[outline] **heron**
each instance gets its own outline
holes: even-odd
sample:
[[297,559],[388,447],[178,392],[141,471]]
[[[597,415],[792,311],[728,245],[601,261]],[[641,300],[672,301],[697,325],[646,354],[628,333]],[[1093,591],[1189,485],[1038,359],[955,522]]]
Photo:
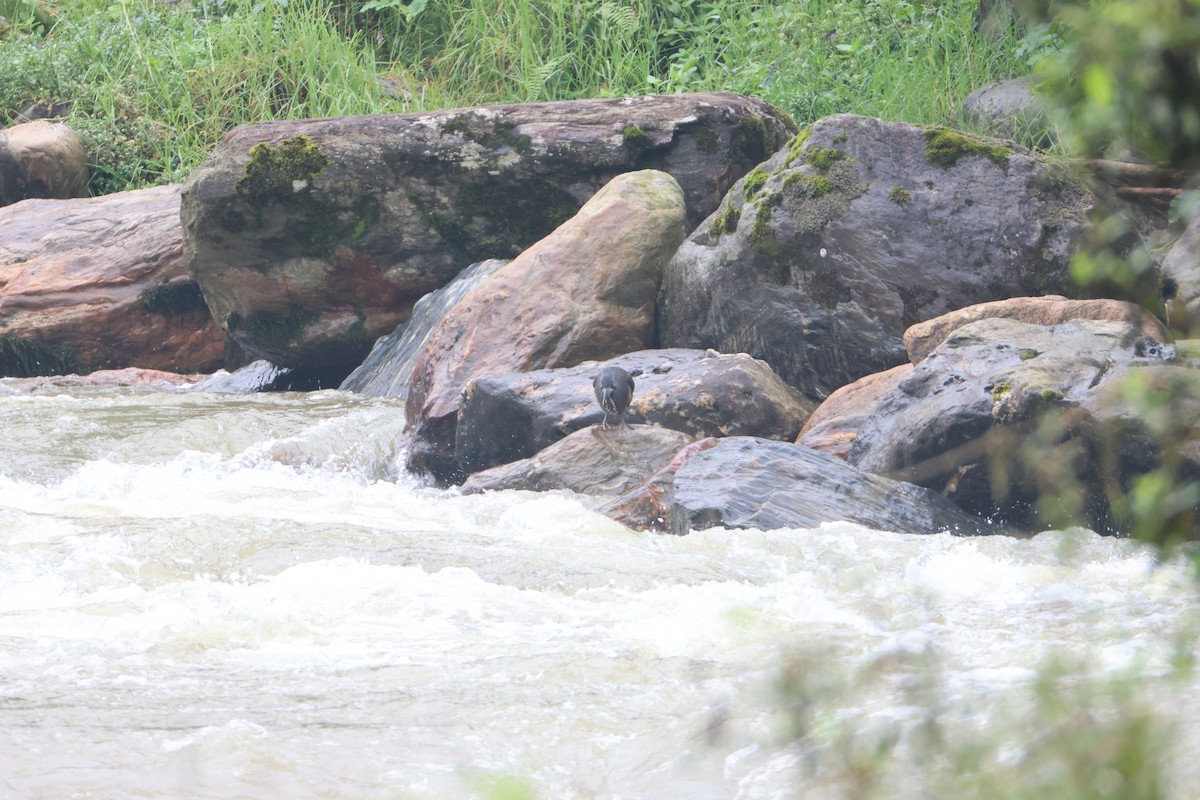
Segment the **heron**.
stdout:
[[633,376],[621,367],[615,366],[606,366],[593,378],[593,387],[597,401],[604,413],[602,427],[607,429],[607,415],[612,414],[619,416],[623,425],[625,424],[624,413],[630,404],[635,386]]

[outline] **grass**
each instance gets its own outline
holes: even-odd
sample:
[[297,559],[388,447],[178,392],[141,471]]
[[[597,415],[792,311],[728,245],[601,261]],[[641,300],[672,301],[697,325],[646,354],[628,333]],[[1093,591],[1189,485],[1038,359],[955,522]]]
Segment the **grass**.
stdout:
[[96,194],[181,180],[207,156],[223,133],[237,124],[277,119],[414,111],[483,104],[694,91],[731,91],[768,100],[804,123],[835,113],[849,112],[925,124],[953,124],[963,96],[988,81],[1024,72],[1020,43],[1009,33],[990,39],[974,31],[975,0],[932,3],[890,0],[760,2],[677,0],[203,0],[177,4],[140,0],[0,0],[0,12],[12,22],[0,52],[0,124],[16,121],[21,110],[37,102],[71,102],[70,122],[83,136],[93,162],[92,192]]

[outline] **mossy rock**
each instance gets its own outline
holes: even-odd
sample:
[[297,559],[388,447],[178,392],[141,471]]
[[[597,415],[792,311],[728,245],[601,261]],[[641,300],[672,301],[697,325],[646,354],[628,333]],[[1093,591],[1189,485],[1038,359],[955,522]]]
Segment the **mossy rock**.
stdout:
[[922,134],[925,144],[925,156],[928,163],[946,169],[953,167],[963,158],[972,156],[984,158],[1006,170],[1013,150],[999,143],[942,127],[930,127],[924,129]]
[[276,147],[262,141],[249,150],[249,159],[243,170],[243,175],[236,185],[236,189],[239,194],[253,200],[262,201],[289,197],[300,192],[311,192],[314,179],[328,168],[330,159],[309,136],[301,135],[280,141]]
[[22,337],[11,335],[0,336],[0,376],[9,377],[31,377],[68,374],[79,371],[74,350],[67,346],[49,347]]

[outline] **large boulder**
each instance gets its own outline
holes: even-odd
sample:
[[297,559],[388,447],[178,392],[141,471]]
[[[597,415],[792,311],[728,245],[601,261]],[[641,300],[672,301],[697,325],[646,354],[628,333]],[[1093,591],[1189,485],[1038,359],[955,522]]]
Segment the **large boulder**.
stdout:
[[1172,246],[1163,261],[1161,267],[1164,278],[1173,285],[1174,293],[1168,308],[1171,327],[1189,336],[1200,336],[1200,206],[1198,206],[1183,232]]
[[1100,397],[1141,368],[1172,362],[1175,349],[1145,335],[1140,326],[1121,322],[1079,319],[1047,327],[1009,319],[981,319],[956,329],[882,400],[855,440],[848,459],[859,468],[942,491],[965,509],[1031,528],[1080,521],[1102,530],[1110,528],[1106,486],[1122,485],[1151,468],[1159,456],[1130,433],[1139,427],[1125,412],[1106,414]]
[[775,529],[814,527],[826,522],[847,521],[882,530],[911,533],[953,532],[963,534],[999,533],[1000,529],[967,513],[934,491],[859,471],[838,457],[793,444],[747,437],[732,437],[720,440],[712,447],[691,453],[674,474],[669,530],[677,534],[710,527]]
[[507,262],[500,259],[490,259],[472,265],[457,276],[447,285],[424,296],[414,305],[411,318],[397,327],[395,331],[377,340],[364,362],[352,371],[340,385],[340,389],[369,395],[405,399],[413,368],[425,343],[446,313],[488,277]]
[[0,130],[0,207],[31,198],[64,199],[86,196],[88,175],[87,155],[79,136],[65,124],[36,120]]
[[210,317],[197,284],[188,276],[183,265],[178,186],[167,186],[78,200],[28,200],[0,209],[0,375],[29,376],[136,367],[186,372],[209,372],[221,366],[224,356],[224,336]]
[[471,475],[461,489],[466,494],[505,489],[539,491],[565,489],[588,495],[619,495],[627,492],[672,459],[677,452],[692,442],[694,438],[682,432],[645,425],[611,426],[607,429],[594,425],[569,435],[529,458],[502,465]]
[[903,364],[889,370],[865,376],[836,390],[812,413],[798,435],[796,443],[843,458],[847,457],[859,431],[882,400],[888,394],[911,373],[913,366],[909,364]]
[[1054,144],[1057,138],[1052,128],[1045,100],[1034,92],[1034,79],[1030,76],[1019,76],[989,83],[972,92],[962,101],[961,114],[963,121],[973,129],[993,136],[1011,140],[1029,142],[1040,148],[1048,148]]
[[467,264],[487,258],[512,258],[572,216],[597,190],[618,174],[652,168],[672,174],[682,188],[691,225],[708,215],[735,180],[783,144],[793,126],[768,104],[729,94],[699,94],[500,106],[395,115],[273,122],[234,128],[185,185],[183,211],[190,266],[218,322],[250,353],[283,365],[322,364],[343,377],[364,358],[375,339],[394,330],[421,296],[447,283]]
[[406,407],[410,436],[409,467],[443,481],[457,481],[464,477],[455,463],[455,430],[465,387],[484,376],[570,366],[648,347],[654,332],[654,300],[664,267],[684,236],[685,212],[683,194],[677,182],[665,172],[646,170],[617,176],[595,195],[572,219],[486,279],[448,312],[426,342],[413,371]]
[[459,469],[467,474],[532,455],[575,431],[602,421],[602,413],[594,397],[592,379],[605,365],[617,365],[636,375],[634,399],[624,417],[628,423],[647,423],[699,436],[749,435],[791,440],[812,409],[812,404],[773,373],[765,363],[743,354],[727,355],[695,350],[671,349],[628,353],[604,363],[587,362],[574,367],[481,377],[467,386],[457,423],[454,454]]
[[963,306],[1002,298],[1063,291],[1067,283],[1069,260],[1092,202],[1090,194],[1066,174],[1015,148],[950,131],[840,114],[821,121],[739,182],[719,208],[683,245],[667,270],[660,299],[663,346],[713,348],[725,352],[746,352],[769,363],[787,381],[815,400],[860,377],[896,366],[906,359],[900,336],[909,325]]
[[1021,297],[969,306],[911,326],[905,332],[903,338],[911,363],[919,363],[954,331],[965,325],[982,319],[1005,318],[1042,326],[1056,325],[1075,319],[1106,320],[1136,326],[1144,335],[1162,342],[1167,341],[1168,334],[1161,322],[1142,307],[1126,301],[1102,299],[1072,300],[1062,296],[1053,295],[1041,297]]

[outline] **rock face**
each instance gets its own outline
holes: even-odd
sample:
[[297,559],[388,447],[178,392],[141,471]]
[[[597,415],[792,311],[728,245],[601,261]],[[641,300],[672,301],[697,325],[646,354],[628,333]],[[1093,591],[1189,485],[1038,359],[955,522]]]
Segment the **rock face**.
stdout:
[[713,436],[692,443],[682,448],[664,465],[643,482],[619,497],[601,506],[598,511],[631,528],[661,532],[670,531],[671,510],[674,504],[674,483],[675,475],[685,462],[697,453],[715,446],[720,440]]
[[594,425],[573,433],[530,458],[492,468],[472,475],[463,485],[463,493],[476,493],[489,490],[516,489],[539,491],[566,489],[589,495],[616,495],[626,492],[671,460],[678,451],[692,442],[693,438],[685,433],[646,425],[613,426],[606,430]]
[[603,363],[589,362],[573,367],[482,377],[467,386],[456,430],[454,453],[459,470],[469,473],[530,456],[576,430],[601,422],[602,414],[592,392],[592,379],[605,365],[619,366],[635,374],[636,387],[632,404],[624,416],[628,423],[647,423],[697,436],[749,435],[792,440],[813,406],[773,373],[765,363],[743,355],[708,354],[703,351],[674,349],[632,352]]
[[1005,318],[1042,326],[1055,325],[1075,319],[1106,320],[1136,326],[1144,335],[1162,342],[1167,341],[1167,332],[1157,318],[1136,304],[1115,300],[1071,300],[1061,296],[1015,298],[970,306],[914,325],[905,331],[903,339],[910,359],[914,364],[919,363],[955,330],[965,325],[982,319]]
[[654,300],[664,266],[684,236],[685,201],[678,183],[667,173],[647,170],[621,175],[611,181],[569,221],[492,275],[462,299],[442,320],[427,341],[414,368],[406,406],[411,435],[408,466],[444,482],[463,478],[454,461],[455,430],[465,388],[474,380],[486,376],[574,365],[648,347],[654,330]]
[[167,186],[78,200],[29,200],[0,209],[0,375],[21,376],[61,374],[132,366],[186,372],[210,372],[223,364],[224,336],[211,319],[197,285],[187,275],[183,266],[178,186]]
[[[1122,446],[1128,424],[1109,420],[1095,410],[1101,386],[1121,381],[1134,370],[1174,360],[1173,348],[1147,337],[1138,326],[1112,321],[1073,320],[1054,327],[998,318],[981,320],[958,328],[884,398],[854,441],[849,460],[862,469],[943,491],[961,507],[982,515],[1000,513],[1017,525],[1065,524],[1060,517],[1038,518],[1037,497],[1083,498],[1075,516],[1100,531],[1109,528],[1103,487],[1144,471],[1146,459],[1154,460],[1154,453]],[[1071,510],[1041,508],[1042,513]]]
[[87,154],[77,134],[64,124],[38,120],[0,130],[0,207],[31,198],[65,199],[85,196],[88,179]]
[[1066,283],[1069,258],[1092,200],[1083,188],[1031,156],[996,143],[940,129],[841,115],[822,120],[738,183],[715,214],[688,238],[668,268],[659,302],[664,346],[712,348],[725,352],[746,352],[769,363],[785,380],[816,400],[861,376],[896,366],[906,360],[900,334],[911,324],[978,302],[1062,290]]
[[1161,266],[1164,277],[1175,285],[1176,291],[1169,308],[1170,322],[1173,328],[1193,337],[1200,335],[1200,210],[1196,212],[1183,233],[1171,248]]
[[670,532],[681,534],[697,529],[715,527],[776,529],[789,527],[808,528],[832,521],[849,521],[877,529],[914,533],[954,532],[968,534],[999,532],[995,527],[962,511],[947,499],[931,491],[859,471],[841,459],[797,445],[748,437],[732,437],[720,440],[712,447],[692,454],[675,473]]
[[413,368],[424,344],[448,311],[484,280],[508,261],[498,259],[490,259],[470,266],[445,286],[421,298],[413,308],[412,317],[390,334],[379,339],[364,362],[345,379],[339,388],[374,396],[406,398]]
[[234,128],[185,185],[183,210],[190,268],[202,288],[214,316],[246,351],[284,366],[325,364],[346,374],[363,359],[375,339],[394,330],[421,296],[446,284],[465,265],[488,257],[511,258],[571,217],[587,199],[617,174],[654,168],[674,175],[682,187],[692,224],[711,212],[734,181],[778,148],[792,132],[790,124],[767,104],[726,93],[499,106],[416,114],[276,122]]
[[135,388],[169,390],[192,387],[202,380],[202,375],[182,375],[177,373],[129,367],[117,370],[101,370],[85,375],[66,375],[0,379],[0,394],[35,394],[62,393],[64,389],[76,390],[85,389],[104,390],[118,388]]
[[858,432],[885,396],[909,375],[913,368],[911,364],[903,364],[886,371],[866,376],[836,390],[814,411],[801,430],[796,443],[823,452],[843,458],[847,457]]

